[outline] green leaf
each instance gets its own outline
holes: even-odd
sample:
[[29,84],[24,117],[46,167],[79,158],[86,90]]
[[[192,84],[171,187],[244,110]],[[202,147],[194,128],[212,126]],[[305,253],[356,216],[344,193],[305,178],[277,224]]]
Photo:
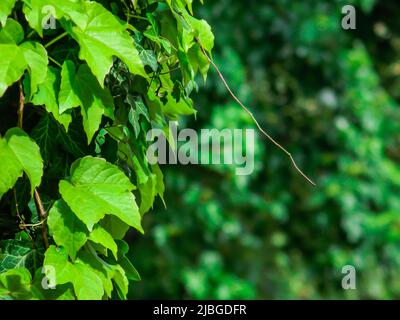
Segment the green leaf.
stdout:
[[38,268],[35,273],[33,284],[35,288],[42,294],[44,300],[76,300],[74,293],[73,287],[71,283],[61,285],[57,285],[50,289],[43,286],[43,281],[45,276],[45,268]]
[[31,132],[31,136],[36,142],[40,148],[43,160],[48,164],[52,160],[51,158],[53,155],[59,134],[59,130],[57,124],[50,114],[45,113],[41,118],[38,123]]
[[55,284],[61,284],[72,283],[77,298],[81,300],[98,300],[102,299],[104,292],[103,284],[101,279],[92,268],[78,260],[77,262],[73,264],[68,261],[68,255],[65,249],[61,247],[50,246],[45,253],[44,268],[48,277],[55,276]]
[[19,268],[17,269],[13,269],[6,272],[0,274],[0,300],[25,300],[32,299],[33,295],[31,289],[31,282],[32,280],[30,272],[25,268]]
[[32,243],[24,240],[19,240],[12,239],[8,240],[4,240],[0,242],[0,273],[11,269],[22,268],[24,267],[31,270],[35,267],[37,257],[36,256],[36,250],[32,248]]
[[79,262],[83,264],[92,270],[102,282],[103,289],[108,298],[111,298],[113,289],[112,276],[110,273],[112,266],[105,263],[97,254],[92,248],[92,244],[88,245],[89,250],[81,251],[79,254]]
[[108,73],[113,63],[113,56],[120,58],[128,67],[131,73],[148,78],[138,52],[133,43],[133,40],[125,29],[127,27],[100,4],[95,2],[86,2],[84,3],[87,20],[84,27],[70,25],[67,29],[70,35],[79,43],[80,49],[79,57],[87,62],[90,68],[103,87],[105,77]]
[[140,126],[139,119],[140,121],[140,117],[142,114],[149,123],[150,121],[150,116],[146,106],[145,105],[141,97],[137,98],[133,97],[132,95],[128,94],[125,100],[125,101],[130,107],[129,113],[128,115],[128,119],[134,130],[134,131],[136,138],[139,136],[140,130]]
[[90,234],[89,239],[90,240],[94,242],[103,246],[111,251],[116,258],[117,256],[117,249],[118,251],[117,245],[114,240],[112,236],[103,228],[100,226],[96,226]]
[[86,242],[88,238],[88,231],[86,227],[75,215],[63,200],[56,201],[49,213],[48,222],[49,230],[54,239],[55,243],[59,246],[63,246],[71,259],[75,260],[77,253]]
[[158,34],[154,29],[153,27],[144,32],[144,36],[145,36],[152,41],[158,44],[165,49],[165,51],[169,54],[173,53],[172,52],[172,50],[171,43],[166,39],[165,39],[158,35]]
[[30,76],[30,94],[36,93],[38,85],[44,82],[46,78],[48,61],[47,52],[43,46],[37,42],[26,42],[18,46],[18,44],[23,40],[24,34],[23,30],[19,23],[9,18],[6,27],[0,30],[0,52],[2,52],[2,62],[0,65],[0,97],[2,96],[7,88],[19,79],[24,73],[27,68]]
[[104,294],[104,290],[102,281],[98,276],[91,268],[84,264],[78,261],[74,266],[76,277],[73,282],[75,293],[80,300],[98,300],[102,298]]
[[6,26],[0,29],[0,43],[3,44],[18,44],[22,42],[24,38],[24,31],[22,27],[18,22],[13,19],[7,19],[7,23]]
[[140,50],[140,54],[139,55],[144,65],[151,67],[152,71],[156,72],[158,69],[158,63],[157,58],[152,50],[148,50],[142,49],[144,50]]
[[214,36],[211,29],[210,25],[204,20],[201,20],[197,19],[186,13],[187,14],[184,14],[185,19],[189,24],[194,31],[195,35],[200,43],[206,51],[211,52],[211,51],[214,46]]
[[84,157],[88,153],[87,138],[84,132],[81,121],[81,117],[76,117],[72,122],[69,127],[67,133],[64,127],[59,128],[59,140],[65,150],[71,154],[76,158]]
[[129,282],[122,267],[117,264],[110,264],[100,258],[94,250],[89,246],[89,250],[79,253],[79,261],[84,264],[96,273],[98,277],[102,280],[103,286],[107,296],[111,297],[112,292],[113,288],[113,284],[112,280],[114,280],[119,295],[121,299],[126,299],[126,294],[127,296]]
[[15,4],[16,0],[1,0],[0,5],[0,24],[3,26],[5,26],[7,21],[7,17],[10,15]]
[[60,113],[76,107],[81,107],[81,113],[83,117],[83,124],[89,142],[89,144],[100,125],[103,114],[112,119],[114,118],[114,106],[113,99],[108,89],[102,88],[91,72],[87,65],[81,65],[77,73],[74,63],[68,60],[64,62],[62,69],[62,74],[61,87],[59,95],[60,109]]
[[156,191],[157,183],[157,179],[156,175],[152,174],[148,177],[147,182],[143,184],[139,184],[138,187],[141,197],[140,207],[140,211],[141,215],[143,215],[150,210],[153,206],[154,201],[157,194],[157,189]]
[[107,231],[107,232],[111,234],[114,239],[123,239],[129,229],[129,225],[123,222],[115,216],[108,215],[104,217],[104,218],[100,223]]
[[43,37],[43,25],[49,17],[50,15],[54,14],[54,18],[59,19],[63,18],[70,19],[76,24],[83,27],[86,23],[87,19],[84,8],[81,1],[71,0],[23,0],[24,4],[23,11],[28,22],[32,29],[39,33],[39,35]]
[[93,231],[93,226],[107,214],[111,214],[116,216],[124,222],[142,232],[141,219],[135,198],[131,191],[136,188],[119,168],[99,158],[86,157],[76,161],[72,166],[71,173],[71,177],[68,181],[62,180],[59,185],[60,192],[63,198],[80,220],[84,222],[90,231]]
[[116,285],[117,291],[120,298],[121,299],[126,299],[126,297],[128,293],[129,285],[129,280],[126,274],[124,269],[119,265],[114,265],[112,271],[112,277]]
[[61,114],[59,109],[58,98],[57,100],[59,90],[60,82],[60,72],[56,69],[52,67],[48,67],[47,74],[44,83],[40,84],[38,92],[33,96],[32,103],[39,106],[44,105],[47,111],[52,114],[57,121],[64,126],[64,127],[68,132],[68,127],[72,120],[71,114],[67,112]]
[[39,148],[36,144],[25,132],[18,128],[13,128],[8,130],[4,138],[0,138],[0,178],[0,198],[15,184],[19,177],[25,172],[29,178],[31,183],[31,193],[40,185],[43,172],[43,164]]
[[152,106],[159,108],[167,115],[173,119],[177,119],[179,115],[191,115],[197,113],[193,108],[191,99],[181,96],[178,101],[170,94],[166,97],[166,101],[164,102],[151,91],[148,91],[148,98],[147,102]]
[[48,58],[46,49],[42,45],[37,42],[24,42],[20,47],[28,66],[28,70],[30,75],[30,95],[29,99],[36,93],[38,86],[43,83],[46,79],[47,74]]
[[124,270],[128,279],[134,281],[140,281],[141,279],[140,275],[136,269],[132,264],[130,261],[126,256],[127,255],[129,251],[129,247],[127,243],[125,241],[121,240],[117,240],[118,250],[118,262],[120,265]]
[[9,86],[21,78],[27,66],[25,59],[22,52],[18,46],[14,44],[0,44],[0,49],[2,60],[0,64],[0,97],[2,97]]
[[156,191],[158,196],[160,197],[164,204],[165,207],[166,205],[164,199],[165,186],[164,183],[164,177],[162,172],[159,166],[157,165],[152,165],[152,170],[155,175],[156,175],[157,179]]
[[195,73],[197,73],[199,70],[202,75],[205,82],[210,65],[209,61],[200,48],[199,44],[197,44],[190,48],[187,55],[190,63]]

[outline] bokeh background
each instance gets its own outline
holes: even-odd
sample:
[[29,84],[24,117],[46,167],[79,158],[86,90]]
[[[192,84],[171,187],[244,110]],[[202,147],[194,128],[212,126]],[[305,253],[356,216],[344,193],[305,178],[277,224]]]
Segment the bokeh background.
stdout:
[[[195,12],[209,22],[216,37],[214,59],[242,101],[252,109],[264,128],[291,151],[302,169],[317,181],[318,187],[311,186],[295,171],[286,155],[259,134],[256,141],[256,168],[252,176],[238,177],[232,166],[165,166],[167,210],[160,202],[145,218],[146,237],[132,236],[132,258],[143,279],[130,285],[130,298],[257,299],[347,299],[370,298],[383,299],[400,298],[400,95],[400,1],[336,0],[297,1],[287,0],[206,0],[204,6],[197,5]],[[194,100],[198,111],[197,119],[187,119],[185,126],[195,128],[254,128],[252,121],[232,100],[213,70]],[[341,7],[348,3],[357,8],[357,30],[344,31],[341,27]],[[342,266],[352,264],[357,270],[357,290],[342,290]]]

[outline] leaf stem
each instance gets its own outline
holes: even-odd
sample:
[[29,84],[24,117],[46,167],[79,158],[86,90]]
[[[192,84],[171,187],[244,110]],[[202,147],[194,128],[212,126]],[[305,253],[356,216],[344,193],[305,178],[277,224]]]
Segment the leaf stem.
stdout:
[[27,36],[26,38],[29,39],[37,32],[34,30],[32,30]]
[[136,15],[132,15],[128,13],[126,13],[126,16],[130,18],[135,18],[141,20],[145,20],[147,21],[148,19],[144,17]]
[[47,43],[44,47],[47,48],[54,44],[69,34],[66,32],[65,32],[61,34]]
[[20,79],[19,84],[19,100],[18,119],[18,127],[22,129],[23,127],[23,117],[24,111],[25,97],[23,91],[22,81]]
[[45,220],[41,220],[40,222],[33,224],[28,224],[22,223],[21,222],[20,227],[25,228],[30,227],[32,228],[37,227],[43,225],[43,223],[48,219],[46,218]]
[[48,56],[49,60],[58,66],[58,67],[62,68],[62,65],[60,63],[50,56]]
[[46,250],[49,246],[49,245],[47,237],[47,228],[46,223],[43,222],[47,219],[47,214],[45,210],[41,199],[39,193],[37,189],[35,189],[34,194],[36,202],[36,205],[40,215],[42,223],[42,236],[45,246]]

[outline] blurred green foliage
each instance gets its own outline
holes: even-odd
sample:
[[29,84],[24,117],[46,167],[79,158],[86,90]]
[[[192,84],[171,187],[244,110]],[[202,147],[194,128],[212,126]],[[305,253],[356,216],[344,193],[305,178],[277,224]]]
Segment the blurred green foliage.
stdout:
[[[208,298],[212,299],[255,298],[291,299],[342,298],[400,298],[400,148],[400,65],[398,58],[400,51],[400,3],[394,1],[352,0],[357,9],[357,30],[341,30],[341,9],[348,1],[317,0],[299,1],[284,0],[266,1],[248,1],[208,0],[203,7],[195,9],[212,25],[216,38],[215,60],[238,95],[254,112],[264,128],[291,151],[303,170],[316,180],[318,187],[313,187],[297,174],[284,154],[259,134],[256,141],[256,169],[252,176],[236,177],[232,166],[174,166],[166,169],[167,189],[167,211],[160,204],[155,213],[145,216],[147,236],[137,240],[133,255],[143,281],[131,286],[131,298]],[[232,101],[215,72],[211,72],[205,88],[197,96],[198,119],[186,123],[189,128],[254,128],[248,116]],[[342,267],[347,264],[354,265],[357,271],[357,291],[341,289]]]

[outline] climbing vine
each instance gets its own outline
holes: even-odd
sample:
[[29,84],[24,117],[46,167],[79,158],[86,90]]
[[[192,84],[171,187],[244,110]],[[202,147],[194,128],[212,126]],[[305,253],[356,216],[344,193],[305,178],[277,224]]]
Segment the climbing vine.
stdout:
[[206,79],[214,37],[207,22],[193,17],[192,0],[117,0],[113,1],[63,0],[1,0],[0,8],[0,239],[0,299],[126,299],[129,281],[141,280],[139,274],[127,256],[129,245],[123,240],[130,227],[143,234],[142,218],[152,207],[157,197],[163,199],[164,190],[163,175],[159,167],[148,163],[145,154],[147,149],[146,132],[153,128],[162,129],[168,137],[168,121],[196,113],[190,94],[198,88],[197,74]]

